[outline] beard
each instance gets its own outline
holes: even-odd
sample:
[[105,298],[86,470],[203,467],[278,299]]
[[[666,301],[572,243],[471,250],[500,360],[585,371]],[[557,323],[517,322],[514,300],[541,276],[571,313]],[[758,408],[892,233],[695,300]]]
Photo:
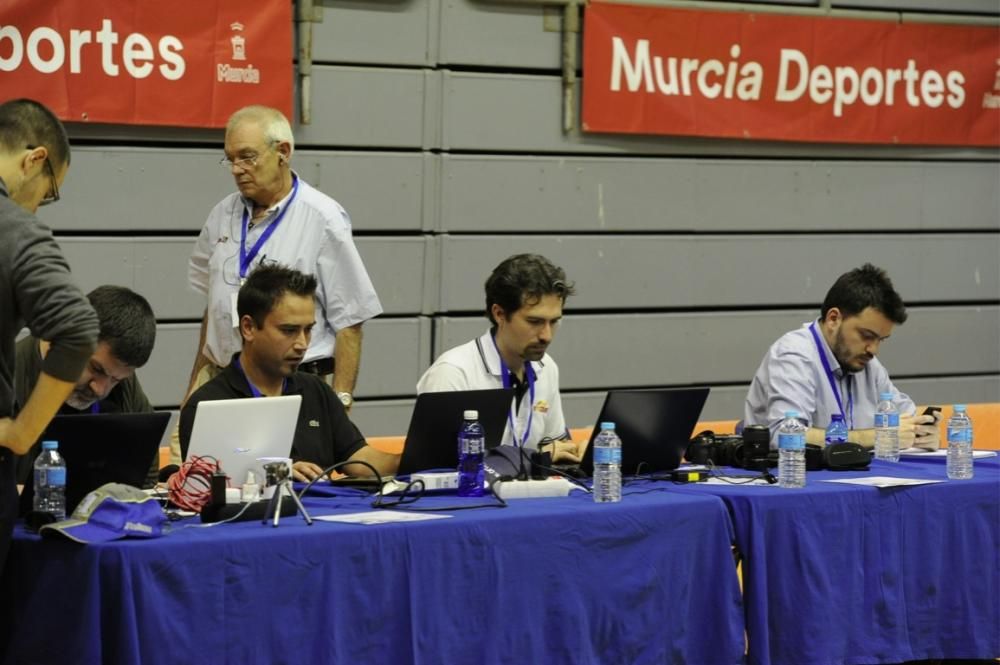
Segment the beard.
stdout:
[[[835,357],[843,370],[850,373],[858,373],[863,371],[867,367],[867,363],[862,363],[858,360],[861,358],[872,359],[866,353],[852,358],[846,343],[843,338],[842,331],[838,329],[832,349]],[[851,364],[853,359],[855,364]]]
[[90,408],[95,402],[99,401],[99,397],[87,388],[75,389],[65,401],[66,404],[75,409],[83,411]]

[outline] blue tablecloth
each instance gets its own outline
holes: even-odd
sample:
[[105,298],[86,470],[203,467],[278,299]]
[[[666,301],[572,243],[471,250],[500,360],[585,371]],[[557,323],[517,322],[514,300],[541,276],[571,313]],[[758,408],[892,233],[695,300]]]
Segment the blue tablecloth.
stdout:
[[1000,656],[1000,466],[995,458],[975,461],[975,479],[919,486],[884,489],[824,482],[820,480],[876,475],[946,480],[944,460],[909,460],[896,464],[873,462],[870,472],[810,472],[804,489],[782,489],[775,486],[687,485],[681,491],[721,497],[730,509],[744,563],[744,596],[750,665],[851,665],[937,658],[991,658]]
[[[742,662],[745,643],[742,606],[731,551],[732,529],[724,503],[715,497],[663,491],[627,497],[617,505],[595,505],[589,496],[575,491],[567,498],[511,500],[509,508],[454,512],[452,518],[415,523],[363,526],[318,522],[309,528],[298,518],[284,518],[278,529],[252,522],[205,528],[179,528],[157,541],[127,540],[88,546],[17,533],[4,579],[4,602],[13,603],[12,628],[4,663],[227,663],[246,665],[257,663],[512,663],[626,664],[680,662],[703,664]],[[370,500],[344,496],[306,499],[313,515],[366,510]],[[422,505],[475,501],[449,496],[424,499]]]

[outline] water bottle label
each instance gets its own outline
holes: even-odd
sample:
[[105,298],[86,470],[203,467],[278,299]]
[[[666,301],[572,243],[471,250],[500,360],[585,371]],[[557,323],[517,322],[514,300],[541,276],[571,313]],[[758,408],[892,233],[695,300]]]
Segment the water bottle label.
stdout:
[[460,454],[479,454],[484,452],[484,438],[480,437],[463,437],[462,442],[462,450],[460,450]]
[[947,435],[947,441],[949,444],[954,443],[964,443],[971,442],[971,430],[962,426],[961,428],[948,428]]
[[57,467],[43,470],[40,470],[40,477],[39,479],[43,485],[52,486],[65,486],[66,482],[66,469]]
[[899,414],[895,413],[875,413],[875,428],[883,428],[887,427],[892,428],[899,428]]
[[601,447],[596,447],[594,454],[594,464],[616,464],[620,465],[621,461],[621,448]]
[[799,433],[779,433],[778,440],[779,448],[787,450],[804,450],[805,446],[805,438],[803,434]]

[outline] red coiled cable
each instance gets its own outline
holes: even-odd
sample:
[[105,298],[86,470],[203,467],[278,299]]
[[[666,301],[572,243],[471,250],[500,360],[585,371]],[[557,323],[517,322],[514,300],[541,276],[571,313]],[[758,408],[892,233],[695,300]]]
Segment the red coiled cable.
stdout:
[[185,510],[200,512],[204,506],[208,504],[211,499],[211,480],[213,473],[221,469],[217,459],[210,456],[199,456],[186,461],[181,467],[179,471],[170,476],[167,482],[169,500],[177,506]]

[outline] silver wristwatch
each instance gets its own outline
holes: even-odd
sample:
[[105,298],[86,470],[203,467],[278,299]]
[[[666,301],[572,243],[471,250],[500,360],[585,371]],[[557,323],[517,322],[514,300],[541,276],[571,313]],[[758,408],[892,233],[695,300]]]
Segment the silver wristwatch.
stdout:
[[337,396],[346,409],[350,409],[354,403],[354,399],[351,393],[347,392],[336,392]]

